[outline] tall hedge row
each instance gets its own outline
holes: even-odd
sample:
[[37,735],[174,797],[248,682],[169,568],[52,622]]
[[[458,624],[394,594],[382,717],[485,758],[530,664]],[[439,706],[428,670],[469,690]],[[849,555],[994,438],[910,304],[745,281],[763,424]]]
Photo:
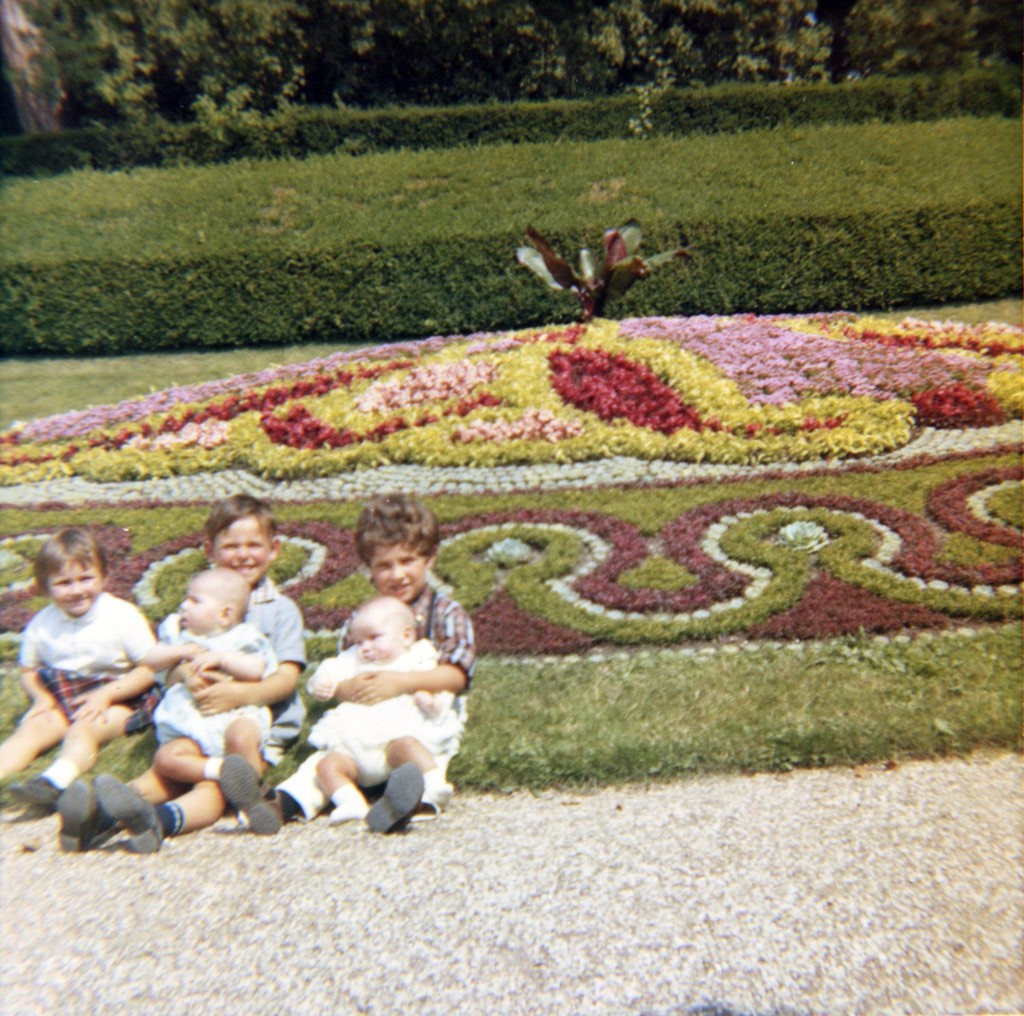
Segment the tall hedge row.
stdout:
[[695,260],[661,268],[608,310],[614,314],[777,312],[976,300],[1020,291],[1019,122],[964,119],[933,124],[771,131],[670,142],[518,146],[469,152],[393,153],[365,157],[107,174],[85,174],[8,184],[8,212],[0,229],[0,354],[99,353],[323,341],[376,341],[570,320],[577,310],[571,296],[544,289],[512,256],[529,221],[566,255],[635,213],[646,230],[644,250],[653,252],[689,238]]
[[[297,107],[273,116],[225,119],[212,124],[159,122],[142,127],[106,127],[0,139],[0,172],[9,175],[41,175],[88,167],[107,170],[146,166],[219,163],[241,158],[289,158],[340,151],[352,154],[393,149],[445,148],[466,145],[594,140],[633,137],[640,109],[636,97],[624,96],[605,99],[370,110]],[[676,137],[698,133],[731,132],[775,126],[881,122],[915,122],[958,116],[1018,115],[1022,106],[1019,81],[1005,71],[978,70],[957,74],[866,79],[838,84],[731,84],[705,88],[671,89],[654,97],[650,113],[651,134]]]
[[[390,341],[400,338],[520,327],[573,318],[576,304],[540,287],[508,259],[520,236],[499,232],[484,240],[451,233],[444,245],[411,241],[382,249],[366,243],[320,254],[268,256],[239,254],[187,260],[156,258],[112,263],[97,261],[5,267],[0,274],[0,311],[4,319],[0,350],[4,355],[121,353],[129,351],[320,342]],[[617,315],[811,311],[981,300],[1017,291],[1019,285],[1021,204],[1005,200],[965,206],[866,212],[848,209],[829,216],[790,215],[685,224],[700,254],[691,268],[669,267],[652,276],[609,310]]]

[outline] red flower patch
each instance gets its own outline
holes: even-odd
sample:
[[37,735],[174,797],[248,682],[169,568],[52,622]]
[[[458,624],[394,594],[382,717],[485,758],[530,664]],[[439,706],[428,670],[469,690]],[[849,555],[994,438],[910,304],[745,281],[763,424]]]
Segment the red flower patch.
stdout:
[[967,333],[954,342],[942,337],[866,329],[861,332],[853,325],[842,328],[842,334],[848,339],[855,341],[873,342],[884,346],[934,349],[939,350],[960,348],[991,357],[1024,352],[1024,346],[1012,344],[996,340],[987,340]]
[[762,622],[751,625],[744,634],[753,639],[797,639],[812,640],[862,633],[873,634],[889,634],[912,630],[943,630],[952,627],[953,621],[944,615],[921,605],[898,602],[846,583],[826,572],[816,572],[811,576],[803,596],[793,607]]
[[[437,422],[438,417],[432,414],[424,414],[411,424],[398,416],[393,416],[363,433],[352,431],[347,428],[340,430],[312,415],[304,405],[296,404],[282,417],[266,411],[261,417],[261,427],[273,443],[300,449],[341,448],[354,444],[383,440],[392,434],[407,429],[411,426],[420,427]],[[498,406],[502,401],[488,391],[462,399],[448,410],[446,415],[465,416],[483,406]]]
[[[1016,548],[1021,544],[1021,533],[1009,525],[979,518],[969,508],[967,500],[971,495],[988,487],[1007,481],[1020,480],[1024,477],[1019,467],[984,470],[965,474],[930,491],[927,504],[928,512],[936,521],[951,532],[964,532],[983,542]],[[1003,581],[1015,581],[1014,577]]]
[[933,427],[954,429],[994,425],[1004,422],[1005,414],[996,399],[987,391],[969,388],[960,382],[952,385],[928,390],[915,394],[911,398],[920,424]]
[[565,402],[597,415],[603,420],[625,419],[636,426],[650,429],[668,435],[684,428],[700,431],[704,426],[695,410],[683,403],[678,393],[666,384],[646,366],[635,362],[620,354],[610,354],[601,350],[576,348],[570,350],[558,349],[549,355],[552,387]]

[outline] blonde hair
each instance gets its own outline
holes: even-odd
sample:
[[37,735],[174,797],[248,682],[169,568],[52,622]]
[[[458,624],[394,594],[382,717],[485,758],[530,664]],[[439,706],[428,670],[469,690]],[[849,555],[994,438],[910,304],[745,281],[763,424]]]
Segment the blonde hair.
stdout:
[[84,527],[68,527],[60,530],[46,541],[37,555],[34,564],[34,575],[40,590],[48,591],[49,580],[70,562],[76,562],[85,567],[94,566],[104,579],[107,573],[107,563],[105,555],[92,532]]

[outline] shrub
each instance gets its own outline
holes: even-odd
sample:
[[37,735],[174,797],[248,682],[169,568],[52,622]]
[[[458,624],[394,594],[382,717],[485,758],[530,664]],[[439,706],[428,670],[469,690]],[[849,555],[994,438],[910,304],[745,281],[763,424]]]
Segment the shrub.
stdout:
[[322,341],[389,341],[397,338],[528,326],[566,318],[564,299],[539,287],[513,260],[523,222],[546,210],[535,222],[557,249],[574,248],[612,221],[638,216],[653,250],[675,247],[686,234],[695,258],[687,266],[672,262],[625,296],[617,314],[766,312],[885,306],[989,298],[1017,291],[1020,259],[1019,125],[1001,120],[960,120],[929,125],[822,128],[815,131],[767,131],[673,142],[662,140],[395,154],[140,172],[125,175],[79,173],[47,181],[9,183],[0,237],[0,348],[6,355],[61,352],[73,354]]
[[[71,130],[50,134],[0,138],[0,172],[10,176],[51,174],[84,167],[108,170],[147,166],[219,163],[241,158],[293,158],[339,151],[353,154],[394,149],[448,148],[465,145],[583,141],[630,137],[638,108],[636,97],[622,96],[611,98],[372,110],[293,107],[275,115],[183,124],[155,121],[146,124]],[[704,88],[669,89],[660,95],[651,110],[651,135],[671,137],[797,125],[921,121],[958,116],[1017,115],[1022,107],[1018,80],[1005,72],[977,70],[958,74],[855,81],[841,84],[730,84]]]

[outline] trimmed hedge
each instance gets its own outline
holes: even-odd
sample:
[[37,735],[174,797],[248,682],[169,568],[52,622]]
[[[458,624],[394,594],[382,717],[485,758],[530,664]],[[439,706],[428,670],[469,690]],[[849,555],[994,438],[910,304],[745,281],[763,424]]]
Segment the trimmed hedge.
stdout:
[[[4,320],[0,350],[4,355],[118,353],[129,351],[320,342],[360,342],[531,326],[573,317],[577,306],[567,295],[559,299],[508,260],[520,234],[500,231],[485,240],[451,233],[444,245],[412,241],[382,249],[364,243],[324,254],[270,256],[267,252],[182,261],[166,258],[25,265],[3,271],[0,310]],[[1021,204],[1004,201],[892,211],[849,211],[830,216],[788,216],[687,223],[687,231],[700,256],[691,268],[663,268],[611,309],[617,316],[743,312],[770,313],[974,301],[1012,293],[1019,284]]]
[[6,355],[108,353],[165,349],[393,339],[518,327],[574,317],[573,297],[547,290],[513,260],[528,220],[566,254],[635,213],[645,228],[647,252],[673,246],[685,232],[697,256],[691,265],[672,264],[656,272],[610,309],[614,315],[803,311],[981,300],[1020,291],[1019,123],[961,120],[935,124],[763,132],[693,140],[514,147],[467,153],[426,153],[132,173],[128,175],[87,174],[8,185],[8,210],[0,237],[0,351]]
[[[632,137],[630,122],[638,116],[638,100],[630,95],[604,99],[428,108],[362,110],[297,107],[275,116],[212,125],[157,123],[142,127],[107,127],[0,139],[0,173],[11,176],[52,174],[75,168],[126,169],[131,167],[220,163],[242,158],[295,158],[338,151],[355,154],[393,149],[449,148],[464,145],[582,141]],[[868,79],[840,84],[734,84],[667,91],[654,101],[652,134],[677,138],[696,133],[732,132],[769,127],[849,123],[926,121],[959,116],[1017,116],[1022,108],[1019,81],[1007,71],[976,70],[959,74]]]

